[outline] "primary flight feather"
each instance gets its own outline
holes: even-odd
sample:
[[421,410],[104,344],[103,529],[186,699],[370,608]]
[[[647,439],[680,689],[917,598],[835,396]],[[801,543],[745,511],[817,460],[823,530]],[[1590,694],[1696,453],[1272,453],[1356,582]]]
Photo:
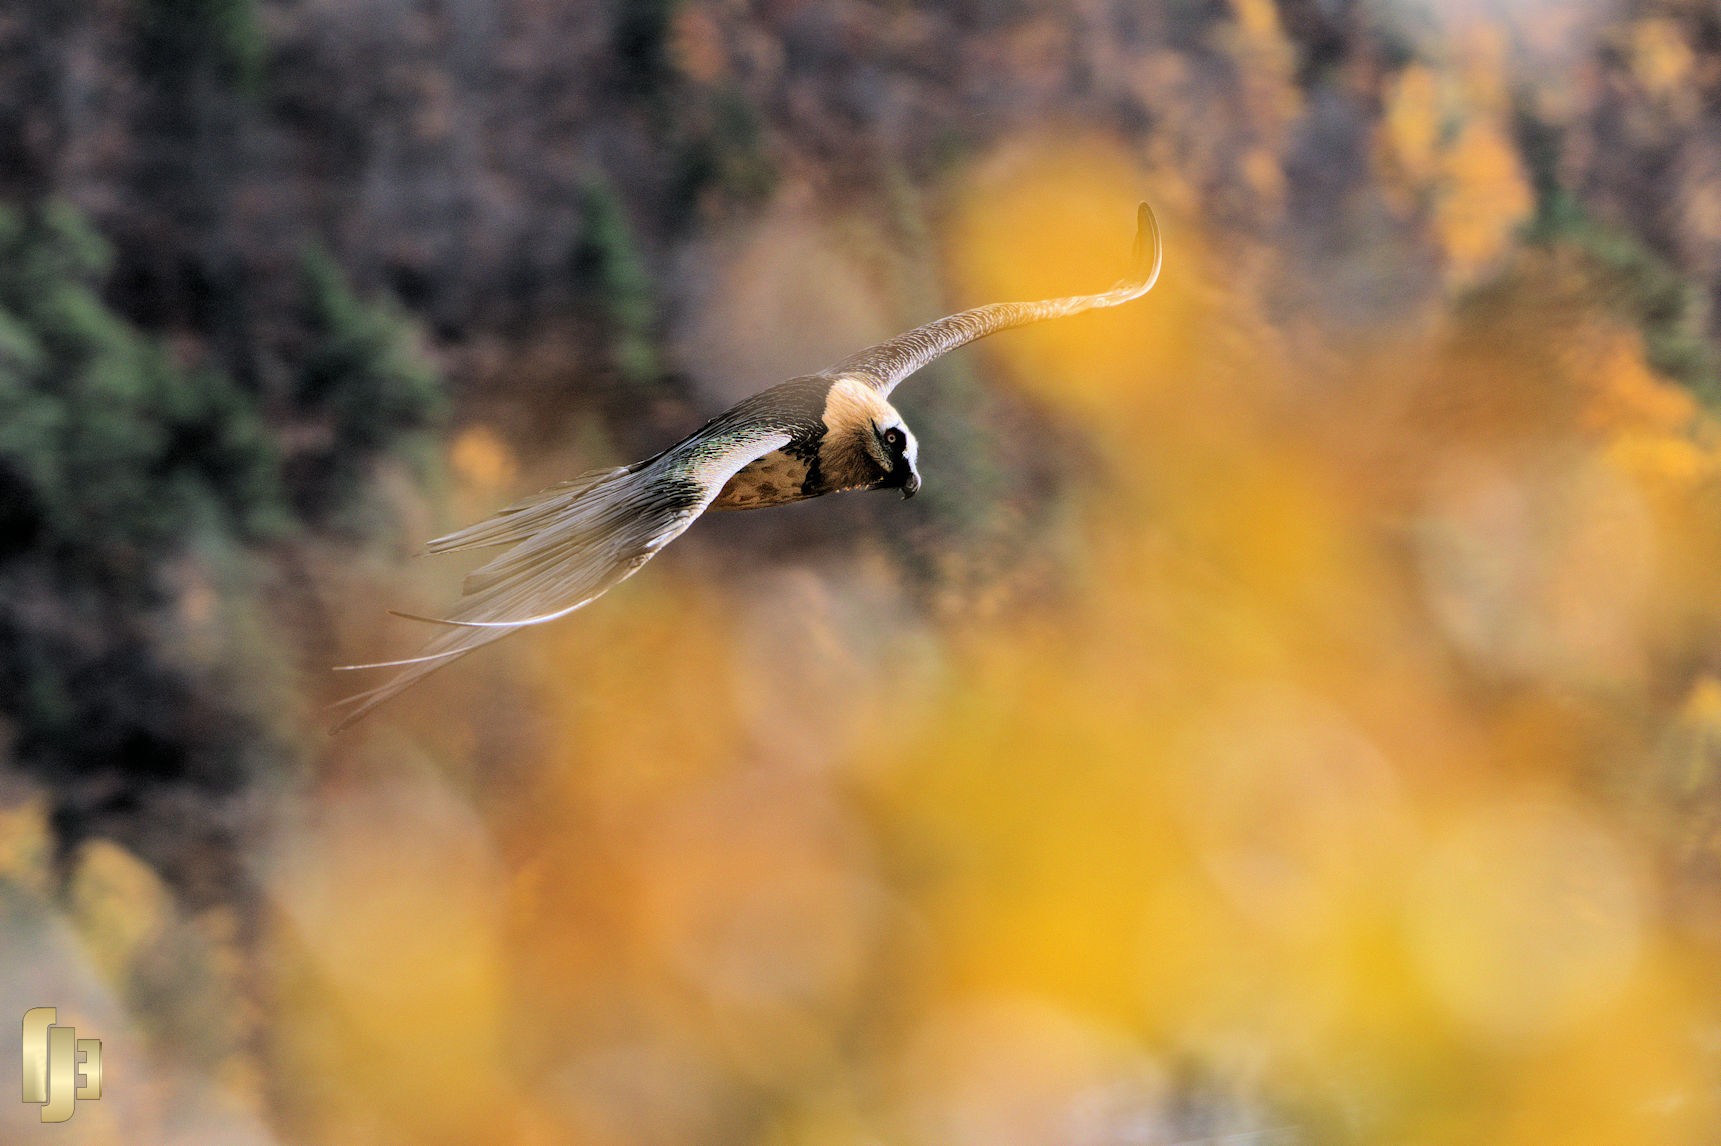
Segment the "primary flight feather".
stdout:
[[345,727],[430,673],[511,632],[571,614],[631,575],[705,511],[762,508],[849,490],[898,489],[909,498],[920,488],[916,439],[886,398],[902,380],[951,350],[1001,330],[1131,301],[1151,289],[1160,272],[1163,244],[1150,206],[1139,205],[1134,274],[1103,293],[1032,302],[991,304],[949,315],[848,357],[821,372],[787,381],[746,399],[661,453],[631,466],[592,471],[529,496],[486,520],[429,542],[430,554],[507,547],[464,579],[462,599],[446,618],[412,617],[443,627],[415,657],[339,667],[344,670],[399,668],[392,680],[338,703],[354,707],[333,730]]

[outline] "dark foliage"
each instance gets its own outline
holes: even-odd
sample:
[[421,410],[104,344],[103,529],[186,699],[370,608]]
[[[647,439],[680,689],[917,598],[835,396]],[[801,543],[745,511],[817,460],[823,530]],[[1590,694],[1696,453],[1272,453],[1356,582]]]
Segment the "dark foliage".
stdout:
[[1518,142],[1537,197],[1536,213],[1525,230],[1525,239],[1536,246],[1570,253],[1583,261],[1595,292],[1616,315],[1642,332],[1646,361],[1659,373],[1683,385],[1711,404],[1721,403],[1721,359],[1708,335],[1710,300],[1695,282],[1625,227],[1601,221],[1566,185],[1560,174],[1564,147],[1563,132],[1520,105],[1517,116]]
[[223,789],[237,780],[255,745],[268,743],[255,716],[255,690],[226,690],[233,664],[221,653],[202,666],[180,655],[161,625],[185,590],[180,559],[198,562],[216,594],[242,577],[231,556],[283,533],[288,524],[277,449],[252,398],[218,370],[175,363],[166,351],[104,306],[97,289],[110,259],[105,245],[72,210],[52,205],[30,210],[0,210],[0,543],[0,713],[13,727],[19,761],[43,774],[82,782],[114,772],[176,780],[195,777]]
[[596,178],[585,187],[582,238],[574,253],[572,274],[582,302],[602,316],[608,364],[622,387],[637,394],[658,384],[664,375],[658,352],[657,303],[651,278],[624,210],[611,184]]
[[267,51],[256,0],[148,0],[139,6],[140,70],[156,82],[170,88],[184,88],[206,79],[239,92],[253,93],[260,87]]
[[[99,292],[110,262],[109,249],[74,209],[50,204],[0,211],[0,713],[18,763],[55,787],[63,829],[73,837],[118,811],[134,822],[161,792],[178,791],[177,801],[220,799],[263,769],[289,769],[296,754],[275,705],[282,662],[258,598],[272,548],[352,504],[379,456],[407,448],[442,406],[438,379],[412,348],[410,329],[394,311],[361,303],[326,257],[306,260],[305,354],[290,418],[266,407],[259,395],[212,365],[184,361],[111,310]],[[146,833],[145,853],[171,866],[174,838]],[[320,441],[314,452],[284,442]]]
[[350,513],[367,489],[370,473],[378,454],[401,446],[407,449],[442,418],[446,406],[439,377],[417,347],[411,324],[395,306],[386,302],[369,303],[357,297],[328,253],[312,248],[301,262],[303,347],[298,357],[290,400],[295,420],[311,429],[289,463],[289,480],[295,508],[311,525],[354,525]]
[[110,258],[104,244],[74,212],[60,205],[33,210],[0,210],[0,461],[6,481],[5,528],[12,557],[27,550],[135,589],[138,562],[152,562],[197,534],[214,531],[248,544],[277,532],[283,524],[277,453],[253,401],[217,370],[175,365],[163,349],[105,307],[97,290]]

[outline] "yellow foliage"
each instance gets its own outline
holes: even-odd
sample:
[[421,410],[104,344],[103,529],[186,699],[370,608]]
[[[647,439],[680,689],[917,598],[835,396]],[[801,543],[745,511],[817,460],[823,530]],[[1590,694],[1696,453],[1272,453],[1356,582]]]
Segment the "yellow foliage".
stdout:
[[[1583,301],[1552,261],[1532,262],[1504,298],[1366,353],[1330,339],[1303,364],[1256,299],[1250,263],[1205,230],[1187,188],[1144,179],[1123,148],[1075,136],[1004,149],[952,200],[949,268],[962,301],[1084,291],[1121,275],[1130,204],[1143,192],[1166,206],[1167,273],[1143,304],[1001,335],[973,353],[1030,405],[1028,445],[1073,457],[1054,530],[1063,579],[1056,591],[946,623],[916,608],[889,563],[856,556],[739,570],[735,519],[709,521],[600,607],[475,659],[338,746],[268,859],[271,1086],[292,1097],[288,1122],[306,1141],[700,1142],[745,1133],[770,1144],[1112,1141],[1179,1134],[1190,1075],[1233,1087],[1238,1135],[1276,1124],[1339,1143],[1701,1143],[1720,1126],[1703,1038],[1717,1016],[1721,937],[1677,924],[1662,907],[1713,847],[1708,821],[1652,827],[1647,761],[1663,761],[1683,797],[1708,790],[1719,689],[1685,677],[1720,627],[1714,425],[1644,364],[1640,342]],[[1480,275],[1523,205],[1521,179],[1489,117],[1425,132],[1439,84],[1407,74],[1400,86],[1403,169],[1426,170],[1452,267]],[[477,430],[455,445],[456,497],[507,497],[507,447]]]
[[1534,200],[1510,137],[1500,123],[1471,121],[1462,126],[1443,159],[1444,188],[1435,204],[1435,231],[1445,248],[1452,277],[1459,282],[1471,282],[1494,265],[1509,247],[1516,228],[1528,217]]
[[120,986],[142,952],[174,922],[175,912],[171,896],[154,870],[122,847],[108,840],[94,839],[81,846],[67,888],[68,912],[91,960],[109,981]]
[[1428,186],[1438,175],[1444,113],[1439,93],[1439,78],[1430,66],[1411,63],[1393,80],[1387,94],[1382,123],[1390,153],[1405,182],[1414,187]]
[[423,1136],[451,1134],[469,1141],[490,1131],[509,1138],[516,1106],[501,1078],[499,880],[487,840],[468,810],[432,781],[398,774],[407,761],[395,758],[395,779],[342,793],[301,827],[272,866],[267,884],[279,924],[280,1071],[322,1093],[314,1118],[318,1141],[365,1141],[390,1125]]
[[1429,988],[1457,1022],[1483,1039],[1515,1043],[1561,1034],[1616,1001],[1636,970],[1645,923],[1640,881],[1621,845],[1574,809],[1531,799],[1468,810],[1460,822],[1438,833],[1420,863],[1410,890],[1407,919],[1419,968]]
[[455,440],[450,449],[450,461],[457,477],[483,493],[490,494],[508,487],[514,482],[518,471],[517,463],[507,445],[489,427],[473,426],[463,431]]
[[719,82],[725,75],[729,66],[721,27],[712,13],[701,7],[686,5],[677,8],[672,18],[670,53],[678,70],[695,83],[710,85]]
[[1236,17],[1237,50],[1244,75],[1245,93],[1253,124],[1267,129],[1269,136],[1276,139],[1279,131],[1293,120],[1302,108],[1301,90],[1295,82],[1296,49],[1284,33],[1276,5],[1269,0],[1233,0]]
[[1510,108],[1498,80],[1497,52],[1484,40],[1461,69],[1448,76],[1425,64],[1409,64],[1388,87],[1381,129],[1381,152],[1388,186],[1397,188],[1404,205],[1431,204],[1434,234],[1445,256],[1449,281],[1458,286],[1472,285],[1496,267],[1535,202],[1510,134]]
[[1669,18],[1645,19],[1632,26],[1630,38],[1630,60],[1633,74],[1646,90],[1653,95],[1664,98],[1675,95],[1689,83],[1696,61],[1695,54],[1677,23]]
[[35,794],[13,804],[0,807],[0,880],[43,897],[49,889],[53,842],[48,820],[48,807],[45,795]]
[[1277,8],[1270,0],[1232,0],[1238,23],[1243,32],[1252,39],[1266,40],[1278,37],[1281,31]]
[[1676,440],[1696,446],[1689,434],[1699,410],[1691,393],[1657,376],[1643,360],[1641,340],[1619,331],[1603,331],[1598,337],[1587,340],[1585,351],[1593,365],[1595,394],[1584,414],[1589,425],[1602,435],[1636,433]]
[[[1130,205],[1144,195],[1164,210],[1166,274],[1144,303],[1004,334],[965,354],[1014,395],[1018,438],[1063,484],[1018,542],[1061,576],[995,610],[938,614],[864,538],[747,563],[774,535],[760,521],[705,520],[642,575],[577,617],[475,657],[333,745],[253,860],[263,895],[267,1081],[230,1064],[231,1090],[277,1094],[287,1139],[336,1143],[1013,1143],[1175,1141],[1284,1128],[1298,1142],[1605,1146],[1714,1141],[1721,933],[1669,906],[1703,894],[1721,852],[1707,807],[1721,730],[1718,428],[1693,400],[1648,369],[1640,343],[1542,260],[1486,300],[1367,346],[1277,321],[1256,280],[1269,256],[1206,226],[1199,194],[1115,142],[1075,133],[1007,145],[951,192],[946,267],[960,303],[1088,291],[1124,273]],[[1530,205],[1496,84],[1412,66],[1389,91],[1381,160],[1430,219],[1454,284],[1487,275]],[[149,870],[118,846],[94,841],[74,861],[67,909],[99,967],[116,978],[159,939],[194,929],[228,974],[238,923],[217,913],[183,919]],[[520,491],[514,455],[492,431],[471,429],[451,447],[457,498],[491,505]],[[45,809],[0,812],[0,876],[35,870]],[[1066,43],[1038,23],[1012,45],[1029,72],[1062,59]],[[1190,1079],[1208,1080],[1237,1125],[1189,1127]],[[775,528],[851,511],[840,533],[876,528],[852,502],[784,510]],[[1272,4],[1238,0],[1238,35],[1281,40]],[[742,268],[779,287],[790,277],[762,239]],[[876,529],[914,533],[922,503],[881,506]],[[1278,154],[1267,140],[1243,162],[1268,194]],[[912,422],[922,398],[911,383],[897,395]]]

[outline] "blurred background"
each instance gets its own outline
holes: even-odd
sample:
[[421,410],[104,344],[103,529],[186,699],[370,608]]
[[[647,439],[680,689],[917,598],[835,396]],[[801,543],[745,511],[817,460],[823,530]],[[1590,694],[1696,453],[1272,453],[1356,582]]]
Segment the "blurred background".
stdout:
[[[106,1093],[58,1129],[0,1101],[7,1142],[699,1144],[1681,1144],[1721,1136],[1721,358],[1721,14],[1706,0],[946,0],[17,0],[0,11],[0,1012],[47,1004],[105,1047]],[[1139,198],[1163,217],[1167,272],[1145,302],[995,337],[923,371],[896,398],[923,440],[921,497],[856,496],[706,520],[598,607],[477,654],[335,739],[325,706],[359,683],[329,665],[409,655],[426,634],[385,607],[438,613],[457,593],[459,563],[413,559],[423,540],[579,470],[652,454],[737,398],[965,304],[1103,289],[1123,273]]]

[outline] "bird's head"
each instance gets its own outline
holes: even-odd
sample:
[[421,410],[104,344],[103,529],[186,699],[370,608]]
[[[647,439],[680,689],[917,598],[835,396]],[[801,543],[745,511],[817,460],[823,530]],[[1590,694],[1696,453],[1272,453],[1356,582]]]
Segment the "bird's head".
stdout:
[[890,415],[872,421],[870,425],[870,441],[865,444],[882,474],[871,488],[900,489],[905,499],[914,496],[920,488],[921,480],[917,466],[918,442],[900,417],[892,410]]
[[832,489],[900,489],[905,498],[913,496],[922,484],[917,467],[918,443],[898,412],[873,387],[853,378],[838,378],[827,393],[824,419],[827,433],[821,455],[825,475]]

